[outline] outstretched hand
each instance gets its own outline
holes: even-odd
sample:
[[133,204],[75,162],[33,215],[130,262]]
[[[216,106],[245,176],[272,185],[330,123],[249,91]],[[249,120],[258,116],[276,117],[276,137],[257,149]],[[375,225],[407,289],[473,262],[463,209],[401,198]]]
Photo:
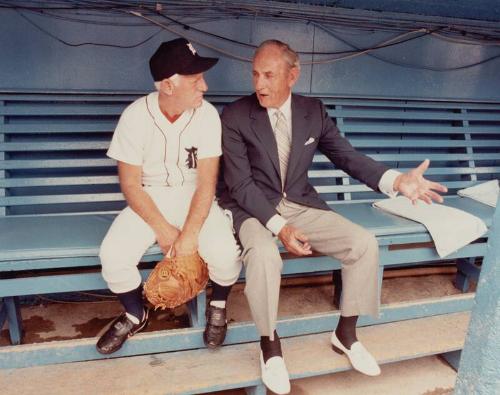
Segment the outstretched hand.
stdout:
[[402,194],[411,200],[413,204],[416,204],[417,200],[422,200],[429,204],[434,200],[435,201],[441,203],[443,202],[443,198],[438,192],[447,193],[447,187],[439,183],[430,181],[423,177],[423,173],[428,169],[430,162],[427,158],[417,167],[406,173],[400,174],[396,179],[394,183],[394,189]]

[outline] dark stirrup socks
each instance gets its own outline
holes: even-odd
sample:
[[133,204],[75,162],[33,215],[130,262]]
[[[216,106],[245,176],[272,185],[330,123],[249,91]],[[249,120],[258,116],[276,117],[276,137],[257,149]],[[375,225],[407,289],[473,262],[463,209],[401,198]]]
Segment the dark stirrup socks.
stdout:
[[353,343],[357,341],[356,332],[356,327],[358,316],[352,316],[348,317],[340,316],[340,317],[335,333],[340,342],[348,349],[350,349]]
[[269,336],[261,336],[260,343],[261,351],[262,349],[264,363],[266,363],[269,358],[273,357],[278,356],[282,357],[282,352],[280,339],[275,329],[274,334],[274,339],[272,342],[269,338]]
[[134,316],[140,321],[142,321],[144,316],[144,305],[142,293],[142,283],[138,288],[124,293],[119,293],[115,294],[120,302],[124,307],[126,312]]
[[223,286],[218,284],[212,280],[211,279],[212,287],[211,301],[227,301],[227,299],[232,287],[232,285],[227,286]]

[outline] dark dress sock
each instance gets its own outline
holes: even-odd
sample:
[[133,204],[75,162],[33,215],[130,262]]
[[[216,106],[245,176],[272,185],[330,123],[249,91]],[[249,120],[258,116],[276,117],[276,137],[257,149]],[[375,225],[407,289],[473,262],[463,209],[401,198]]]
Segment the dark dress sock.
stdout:
[[212,288],[211,301],[227,301],[227,299],[232,287],[232,285],[227,286],[223,286],[218,284],[212,280],[211,282],[212,284]]
[[124,293],[115,293],[118,299],[124,307],[126,312],[136,317],[140,321],[142,321],[144,314],[144,305],[142,293],[142,283],[138,288]]
[[356,336],[356,327],[358,316],[354,316],[348,317],[340,316],[339,322],[335,332],[339,340],[347,349],[351,348],[352,344],[358,340]]
[[276,331],[274,331],[274,339],[272,342],[268,336],[261,336],[260,343],[261,351],[262,349],[264,363],[266,363],[269,358],[277,356],[283,357],[282,352],[281,346],[280,339]]

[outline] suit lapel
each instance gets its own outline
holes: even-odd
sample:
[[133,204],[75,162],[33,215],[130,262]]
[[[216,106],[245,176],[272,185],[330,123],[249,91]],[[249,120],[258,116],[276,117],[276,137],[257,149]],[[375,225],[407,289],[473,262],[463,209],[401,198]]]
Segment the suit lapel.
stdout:
[[299,99],[294,95],[292,94],[291,110],[292,114],[292,143],[287,172],[287,183],[291,178],[299,162],[304,149],[304,145],[308,136],[308,113],[306,109],[298,103]]
[[260,106],[254,94],[254,101],[251,108],[250,117],[252,120],[251,127],[257,137],[261,142],[267,152],[278,175],[280,174],[279,160],[278,156],[277,145],[273,130],[266,109]]

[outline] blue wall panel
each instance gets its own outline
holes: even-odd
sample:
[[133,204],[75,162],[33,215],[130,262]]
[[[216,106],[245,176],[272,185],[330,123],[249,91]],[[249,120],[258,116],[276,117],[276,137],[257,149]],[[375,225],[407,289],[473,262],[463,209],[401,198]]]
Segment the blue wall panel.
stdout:
[[302,2],[314,4],[325,4],[337,7],[354,8],[359,8],[369,10],[405,13],[447,17],[476,19],[481,20],[500,21],[500,2],[497,0],[476,0],[474,1],[468,0],[367,0],[299,0]]
[[[498,99],[500,95],[500,59],[463,70],[446,71],[422,70],[413,66],[430,67],[436,69],[451,68],[470,64],[500,53],[500,48],[477,46],[444,42],[432,37],[426,36],[400,45],[381,49],[366,55],[333,63],[314,66],[312,91],[320,93],[335,93],[359,95],[374,93],[385,96],[426,97],[433,97],[449,99],[467,98]],[[339,37],[358,48],[367,48],[376,43],[382,43],[396,36],[396,33],[379,32],[360,34],[338,34]],[[318,27],[316,31],[316,43],[315,50],[319,52],[349,50],[353,48]],[[316,56],[315,59],[320,61],[327,56]]]
[[[500,46],[482,46],[451,43],[429,36],[377,51],[374,56],[365,55],[332,63],[310,65],[311,60],[318,61],[324,60],[325,56],[302,55],[302,76],[296,87],[297,92],[346,96],[406,97],[413,98],[500,100],[500,59],[460,71],[442,72],[404,67],[387,62],[409,63],[414,66],[453,67],[477,62],[500,53]],[[152,89],[147,62],[160,42],[177,36],[165,30],[143,45],[127,49],[88,45],[72,47],[63,44],[39,30],[14,11],[0,8],[0,90],[19,89],[32,90],[147,91]],[[339,51],[372,46],[391,38],[400,33],[392,32],[373,32],[328,26],[327,30],[311,23],[241,18],[199,22],[195,27],[253,45],[267,38],[278,38],[288,42],[296,49],[302,51]],[[135,17],[111,15],[93,18],[108,23],[100,25],[71,22],[25,12],[27,17],[52,34],[71,43],[95,42],[129,46],[141,41],[161,29]],[[221,57],[219,64],[206,75],[210,91],[243,92],[251,90],[251,63],[233,59],[220,52],[195,44],[202,54]],[[246,58],[252,57],[252,49],[171,25],[170,27],[184,32],[192,38],[231,54]],[[126,23],[130,26],[113,26],[110,22]]]

